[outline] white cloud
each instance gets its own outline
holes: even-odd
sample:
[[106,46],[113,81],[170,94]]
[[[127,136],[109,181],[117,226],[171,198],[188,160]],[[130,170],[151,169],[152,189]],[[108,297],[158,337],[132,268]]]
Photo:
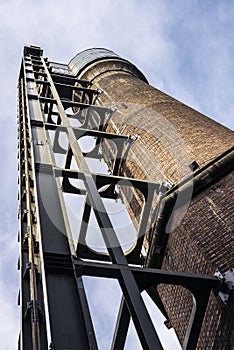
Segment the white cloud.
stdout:
[[[114,331],[121,298],[121,291],[117,281],[112,279],[104,279],[89,277],[84,277],[84,284],[87,292],[87,296],[90,307],[91,316],[94,324],[95,331],[97,335],[97,340],[99,348],[103,350],[109,350],[114,332]],[[165,319],[157,309],[157,308],[146,293],[147,292],[142,293],[145,304],[154,324],[156,331],[165,350],[177,350],[181,349],[172,328],[169,332],[164,324]],[[141,350],[142,348],[139,339],[132,321],[131,321],[124,349],[129,350]],[[95,288],[93,288],[94,284],[93,283],[95,279]]]
[[6,285],[2,282],[0,282],[0,307],[1,311],[0,316],[1,332],[0,330],[1,342],[1,346],[0,344],[1,349],[8,350],[16,349],[16,345],[18,341],[19,329],[19,315],[18,315],[15,296],[11,289],[6,287]]
[[[175,54],[179,63],[176,72],[176,79],[172,85],[167,85],[169,93],[198,109],[204,113],[234,129],[234,120],[233,116],[234,110],[233,104],[229,102],[233,100],[234,92],[234,86],[233,82],[234,74],[234,69],[232,63],[232,59],[234,48],[232,37],[234,27],[233,16],[234,8],[230,2],[210,2],[208,1],[201,3],[195,0],[190,2],[182,1],[180,6],[173,6],[173,16],[170,16],[170,20],[168,26],[169,37],[173,40],[175,49]],[[176,3],[167,1],[168,10]]]

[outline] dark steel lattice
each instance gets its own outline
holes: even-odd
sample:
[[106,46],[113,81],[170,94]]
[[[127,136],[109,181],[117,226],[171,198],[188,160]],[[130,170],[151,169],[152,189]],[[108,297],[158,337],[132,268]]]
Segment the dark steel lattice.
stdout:
[[[119,176],[119,171],[130,147],[134,141],[134,137],[117,135],[106,132],[106,126],[115,109],[94,104],[100,91],[91,88],[90,82],[76,79],[67,69],[58,64],[59,73],[54,71],[43,57],[41,48],[25,47],[19,79],[18,133],[19,143],[19,193],[20,207],[19,211],[20,225],[19,239],[21,246],[20,260],[21,280],[20,298],[21,314],[21,325],[19,349],[29,350],[50,349],[98,349],[97,342],[82,281],[82,276],[92,276],[118,279],[122,292],[122,299],[111,349],[123,349],[126,338],[130,320],[132,318],[143,349],[163,349],[142,298],[141,292],[161,283],[180,285],[189,290],[194,296],[194,304],[183,349],[195,349],[211,289],[219,289],[220,282],[215,278],[208,276],[151,269],[142,267],[141,250],[154,195],[160,191],[160,184]],[[135,246],[128,254],[124,253],[103,202],[103,198],[117,198],[116,186],[120,181],[123,186],[131,186],[140,191],[145,198]],[[98,159],[101,153],[103,140],[112,141],[116,149],[110,174],[95,174],[91,173],[77,140],[85,135],[95,137],[96,147],[88,156]],[[74,249],[63,201],[63,193],[72,193],[78,195],[85,195],[86,201],[77,245]],[[104,255],[91,250],[85,241],[90,218],[91,210],[93,210],[104,240],[108,253]],[[54,161],[55,153],[66,155],[65,168],[59,168]],[[66,150],[58,143],[61,132],[66,134],[69,146]],[[70,179],[80,179],[85,186],[80,188],[73,185]],[[71,118],[78,119],[82,127],[72,126]],[[49,135],[49,131],[54,131],[54,139],[52,144]],[[73,108],[76,113],[70,116],[66,109]],[[78,170],[71,169],[74,159]],[[74,100],[74,92],[80,96],[80,100]],[[104,192],[99,190],[105,186]]]

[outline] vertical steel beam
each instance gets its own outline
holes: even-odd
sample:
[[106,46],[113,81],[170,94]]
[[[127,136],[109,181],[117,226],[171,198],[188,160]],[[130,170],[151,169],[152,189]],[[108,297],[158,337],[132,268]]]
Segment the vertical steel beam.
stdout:
[[[36,179],[35,187],[36,193],[36,203],[39,222],[38,224],[39,228],[41,270],[44,282],[43,290],[44,302],[46,308],[45,315],[47,322],[47,337],[51,348],[76,349],[80,348],[88,349],[91,337],[85,328],[81,305],[81,280],[78,286],[73,270],[64,272],[62,275],[48,269],[46,261],[44,261],[46,254],[64,254],[68,256],[71,262],[71,251],[67,229],[66,216],[58,189],[58,185],[53,173],[53,155],[48,140],[47,132],[43,126],[44,120],[40,105],[40,102],[35,83],[35,78],[33,74],[33,65],[29,55],[26,74],[31,75],[26,78],[23,74],[21,79],[24,79],[26,88],[24,95],[27,105],[28,120],[25,122],[30,129],[30,119],[41,121],[38,127],[35,122],[32,132],[34,143],[34,162],[33,169]],[[39,350],[39,332],[35,331],[36,309],[37,305],[35,296],[31,295],[32,306],[33,310],[31,322],[32,330],[32,348],[29,344],[24,346],[22,350]],[[28,213],[27,221],[29,225],[29,229],[32,230],[32,224]],[[33,278],[34,288],[33,292],[36,293],[38,289]],[[29,195],[30,186],[26,181],[26,189]],[[29,245],[33,244],[29,234]],[[31,253],[31,261],[33,258],[33,251]],[[42,161],[48,165],[41,165]],[[95,345],[95,340],[91,343]],[[87,307],[85,312],[88,313]],[[31,271],[29,271],[31,277]]]
[[[21,265],[21,269],[28,268],[29,280],[29,299],[27,302],[27,310],[30,314],[31,322],[31,332],[32,350],[41,350],[40,341],[40,329],[39,325],[38,304],[37,290],[36,271],[35,259],[34,244],[34,229],[32,219],[32,209],[30,191],[30,186],[29,157],[29,152],[30,142],[28,142],[29,138],[27,131],[29,124],[28,120],[27,107],[25,95],[26,88],[24,80],[22,76],[19,82],[19,91],[21,102],[20,108],[21,118],[21,125],[22,129],[21,134],[22,139],[21,140],[22,149],[24,150],[24,158],[23,162],[24,166],[24,170],[22,176],[24,176],[25,197],[26,201],[25,212],[26,213],[25,218],[27,225],[27,234],[28,260],[25,265]],[[23,336],[22,339],[22,347],[24,343]]]
[[183,344],[183,350],[192,350],[196,349],[196,347],[200,333],[202,325],[202,322],[204,318],[210,294],[210,290],[202,290],[200,293],[197,291],[194,292],[194,301],[192,310],[188,326]]

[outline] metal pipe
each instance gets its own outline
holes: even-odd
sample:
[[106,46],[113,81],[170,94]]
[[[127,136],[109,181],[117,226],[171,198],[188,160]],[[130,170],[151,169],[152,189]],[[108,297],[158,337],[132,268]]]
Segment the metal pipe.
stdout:
[[[191,190],[191,186],[193,186],[192,198],[194,197],[224,177],[234,169],[234,146],[202,168],[196,171],[193,175],[182,181],[168,192],[166,196],[161,201],[157,218],[153,230],[149,249],[146,257],[145,266],[148,267],[161,267],[163,260],[165,250],[169,236],[168,231],[168,223],[171,223],[173,215],[172,213],[175,205],[178,194],[185,194],[186,192]],[[155,254],[155,246],[161,246],[160,254]],[[187,203],[181,203],[182,205]]]

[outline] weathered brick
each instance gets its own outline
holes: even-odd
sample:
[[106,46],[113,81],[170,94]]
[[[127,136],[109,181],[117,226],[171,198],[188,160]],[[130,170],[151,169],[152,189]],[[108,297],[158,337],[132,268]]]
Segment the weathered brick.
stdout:
[[[234,141],[233,132],[171,97],[145,83],[129,73],[118,70],[109,69],[112,63],[100,62],[82,77],[93,81],[93,86],[103,91],[98,100],[99,104],[117,106],[117,110],[113,115],[108,126],[107,131],[128,135],[134,134],[138,136],[129,153],[122,171],[126,176],[157,181],[170,181],[176,184],[191,174],[189,164],[195,160],[201,168],[233,146]],[[192,200],[182,222],[170,234],[162,268],[177,271],[186,271],[213,275],[216,268],[220,268],[222,272],[234,266],[233,240],[234,224],[233,208],[234,190],[233,181],[234,173],[231,173]],[[220,298],[211,293],[210,299],[198,344],[196,349],[209,350],[231,350],[234,346],[234,304],[232,295],[227,306],[222,303]],[[188,291],[178,286],[165,286],[159,285],[158,289],[176,332],[181,342],[184,338],[192,306],[192,298]],[[133,193],[136,199],[127,205],[132,218],[138,217],[142,203],[141,197]],[[127,199],[127,191],[123,196]]]

